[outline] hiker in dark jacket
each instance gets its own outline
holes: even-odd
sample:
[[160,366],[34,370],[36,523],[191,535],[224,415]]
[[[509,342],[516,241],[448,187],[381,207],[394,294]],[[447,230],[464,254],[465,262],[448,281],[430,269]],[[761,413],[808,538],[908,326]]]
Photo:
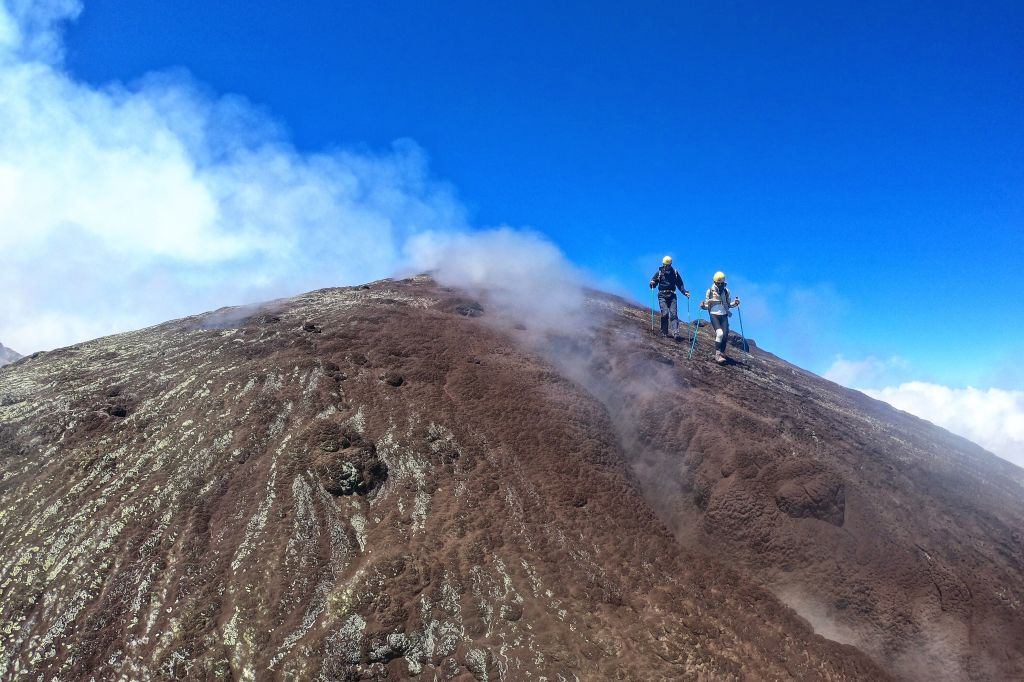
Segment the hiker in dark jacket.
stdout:
[[706,292],[705,300],[701,302],[700,307],[709,311],[712,326],[715,331],[715,361],[720,364],[726,364],[728,360],[725,354],[727,345],[729,330],[729,318],[732,314],[731,309],[740,305],[739,297],[733,299],[727,286],[724,272],[719,271],[714,274],[712,286]]
[[669,336],[671,323],[671,336],[679,341],[679,324],[677,306],[676,288],[689,299],[691,293],[685,289],[684,282],[677,270],[672,267],[672,258],[666,255],[662,260],[663,264],[652,278],[650,284],[651,289],[658,287],[658,297],[661,316],[661,336]]

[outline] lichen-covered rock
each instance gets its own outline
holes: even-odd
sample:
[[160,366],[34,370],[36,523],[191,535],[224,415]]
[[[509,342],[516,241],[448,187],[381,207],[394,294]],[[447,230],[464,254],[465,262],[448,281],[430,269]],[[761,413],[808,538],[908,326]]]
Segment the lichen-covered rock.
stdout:
[[345,447],[341,451],[331,449],[335,446],[328,441],[320,446],[327,451],[317,456],[316,469],[325,490],[333,495],[367,495],[384,483],[388,474],[387,465],[377,456],[375,447],[372,443]]

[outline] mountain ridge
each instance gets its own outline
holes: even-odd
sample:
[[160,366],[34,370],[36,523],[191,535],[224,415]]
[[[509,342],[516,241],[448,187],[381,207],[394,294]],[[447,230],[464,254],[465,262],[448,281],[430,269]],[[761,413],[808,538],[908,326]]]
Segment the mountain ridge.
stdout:
[[[960,547],[921,521],[883,514],[865,493],[890,459],[900,483],[884,494],[946,510],[930,489],[904,492],[905,469],[960,476],[945,458],[920,456],[939,442],[989,477],[1003,470],[975,451],[859,398],[755,348],[727,368],[709,363],[710,339],[703,329],[696,354],[646,333],[647,312],[611,295],[586,294],[594,327],[570,337],[503,316],[501,303],[419,278],[313,292],[268,304],[216,311],[39,355],[0,372],[0,612],[0,679],[24,679],[32,672],[68,675],[256,679],[268,670],[284,679],[868,679],[933,675],[928,663],[907,656],[941,625],[961,626],[945,640],[955,657],[939,657],[968,678],[1020,670],[1020,654],[1004,647],[1020,628],[1020,541],[1004,531],[1021,513],[1011,494],[1024,477],[985,483],[965,465],[964,479],[1000,498],[999,505],[957,501],[971,520],[984,511],[989,526],[946,527],[963,533],[993,566],[978,584],[945,556]],[[816,425],[835,422],[834,412],[869,430],[840,426],[838,446]],[[880,448],[891,431],[911,443],[894,455]],[[980,645],[970,638],[997,626],[1006,632]],[[886,552],[899,570],[873,574]],[[858,477],[848,458],[862,458],[871,476]],[[1000,580],[1007,591],[1003,607],[991,585]],[[831,552],[854,566],[827,563]],[[910,596],[886,604],[897,588]],[[839,446],[856,443],[856,457]]]

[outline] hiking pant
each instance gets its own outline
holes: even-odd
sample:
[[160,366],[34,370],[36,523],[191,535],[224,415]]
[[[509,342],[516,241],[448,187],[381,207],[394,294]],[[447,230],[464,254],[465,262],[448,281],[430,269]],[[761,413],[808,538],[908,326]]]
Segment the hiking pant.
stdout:
[[[658,298],[661,316],[660,320],[661,328],[661,334],[665,335],[672,334],[673,336],[678,335],[678,329],[679,325],[677,309],[677,297],[674,291],[659,291]],[[669,331],[670,323],[672,328],[671,332]]]
[[715,346],[718,351],[724,353],[726,348],[729,331],[729,324],[728,315],[720,315],[710,314],[712,327],[715,331]]

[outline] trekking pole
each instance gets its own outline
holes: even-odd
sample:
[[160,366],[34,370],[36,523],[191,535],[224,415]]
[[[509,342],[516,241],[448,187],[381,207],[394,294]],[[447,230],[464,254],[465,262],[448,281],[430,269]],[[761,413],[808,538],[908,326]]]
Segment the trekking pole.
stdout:
[[687,318],[688,322],[687,325],[688,329],[688,333],[691,333],[691,325],[693,324],[693,320],[691,312],[691,304],[690,299],[691,298],[687,297]]
[[651,297],[652,301],[651,306],[651,330],[654,331],[655,327],[655,292],[653,288],[651,290]]
[[741,329],[742,348],[744,352],[749,353],[749,348],[747,343],[745,339],[744,329],[743,328],[742,313],[738,305],[736,309],[737,311]]
[[699,317],[694,320],[694,331],[690,349],[688,356],[688,359],[692,359],[693,354],[699,332],[700,322]]

